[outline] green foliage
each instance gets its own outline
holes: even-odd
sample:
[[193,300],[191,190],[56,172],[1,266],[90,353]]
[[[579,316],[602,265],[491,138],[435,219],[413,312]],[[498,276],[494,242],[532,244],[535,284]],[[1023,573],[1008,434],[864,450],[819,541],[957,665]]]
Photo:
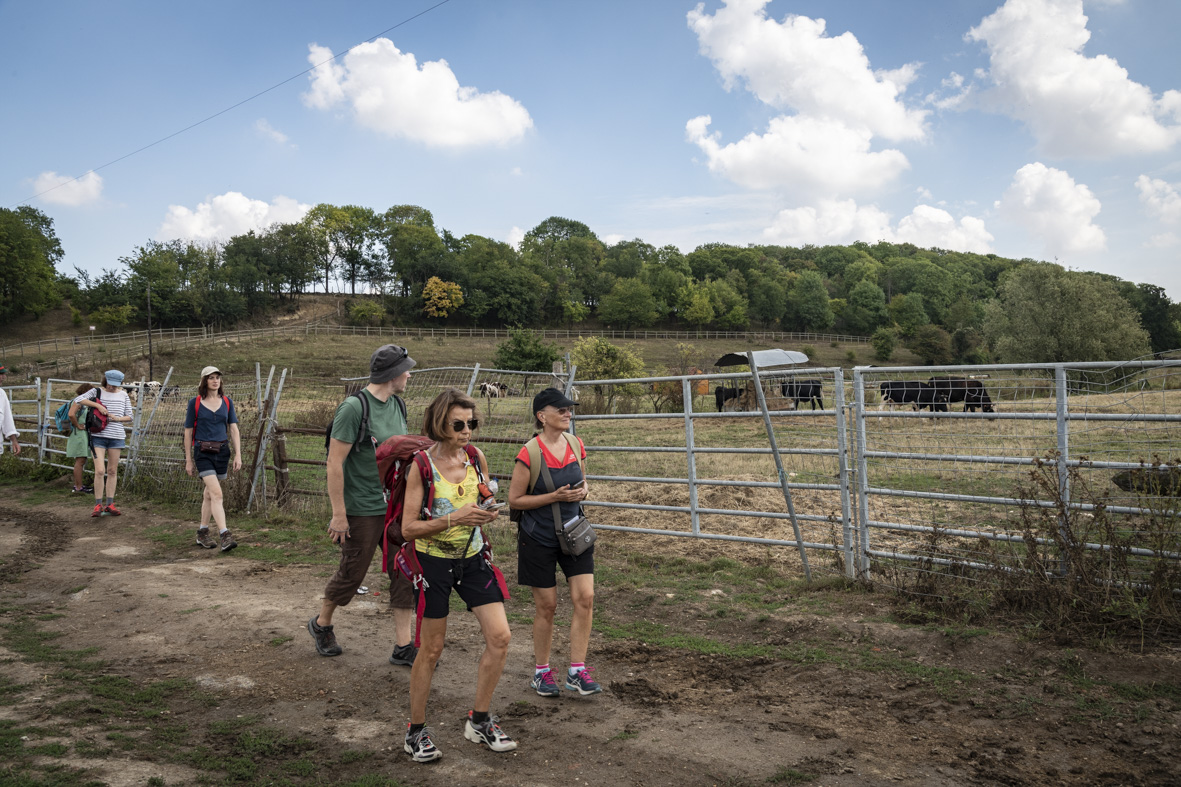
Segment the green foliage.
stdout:
[[855,333],[869,333],[887,322],[889,317],[884,291],[872,281],[865,279],[856,284],[851,290],[846,301],[846,306],[842,315],[843,321],[847,329]]
[[83,323],[83,316],[81,311],[77,308],[71,305],[70,307],[71,319],[71,324],[76,327],[80,327]]
[[889,311],[901,334],[905,338],[911,338],[917,329],[930,323],[930,318],[925,310],[923,296],[919,293],[895,295],[891,300],[889,306]]
[[651,326],[659,316],[657,305],[651,290],[645,283],[637,279],[619,279],[608,295],[604,296],[599,306],[599,317],[606,325],[619,326],[625,329]]
[[925,325],[916,329],[908,345],[910,350],[916,354],[926,365],[941,365],[951,363],[952,359],[951,338],[947,332],[937,326],[931,325]]
[[34,208],[22,206],[14,210],[0,208],[0,324],[6,323],[18,316],[29,313],[39,317],[59,302],[55,267],[63,255],[62,247],[54,231],[52,219]]
[[807,332],[823,332],[830,328],[834,319],[823,277],[816,271],[807,271],[799,276],[788,298],[787,320],[792,330]]
[[107,306],[96,310],[89,315],[94,321],[105,328],[107,332],[115,332],[128,325],[135,311],[134,307],[127,305],[121,306]]
[[349,320],[351,324],[361,326],[376,326],[381,325],[386,313],[382,305],[375,301],[369,300],[364,300],[353,304],[348,308]]
[[[642,376],[644,366],[643,360],[631,345],[618,347],[602,337],[592,337],[577,340],[571,354],[572,363],[576,365],[580,379],[616,379]],[[641,395],[640,385],[613,385],[609,386],[594,386],[595,401],[583,404],[586,411],[610,412],[615,400],[621,393],[631,397]]]
[[553,363],[561,357],[557,345],[544,342],[540,333],[524,329],[510,329],[509,338],[497,345],[494,360],[494,366],[498,369],[548,372],[552,370]]
[[715,312],[708,292],[698,284],[688,284],[683,292],[683,300],[685,306],[680,315],[683,320],[689,324],[700,328],[712,323],[715,317]]
[[893,331],[887,328],[882,327],[877,329],[874,333],[871,339],[871,344],[874,350],[874,359],[883,363],[890,361],[896,346],[896,337]]
[[999,287],[997,300],[987,305],[984,332],[999,361],[1006,363],[1027,363],[1120,360],[1141,357],[1150,351],[1150,336],[1139,326],[1139,316],[1111,283],[1090,275],[1067,271],[1060,266],[1047,263],[1030,263],[1014,270],[1006,276]]

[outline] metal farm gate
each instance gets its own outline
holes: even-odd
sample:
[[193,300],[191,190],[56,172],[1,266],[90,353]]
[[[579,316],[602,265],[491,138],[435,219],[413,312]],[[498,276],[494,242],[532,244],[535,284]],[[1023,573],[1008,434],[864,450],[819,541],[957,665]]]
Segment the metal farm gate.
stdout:
[[[1132,556],[1178,558],[1176,496],[1154,494],[1171,478],[1177,477],[1174,494],[1181,494],[1181,476],[1174,476],[1181,451],[1181,378],[1178,361],[1136,361],[1123,363],[1036,364],[959,367],[859,368],[854,371],[853,384],[860,569],[867,576],[875,560],[921,572],[939,567],[991,568],[992,545],[1002,543],[1020,549],[1030,530],[1030,518],[1056,522],[1059,538],[1083,539],[1080,548],[1102,552],[1111,546],[1092,525],[1097,516],[1117,531]],[[927,398],[903,410],[884,410],[883,390],[897,391],[901,382],[928,385]],[[1040,544],[1052,543],[1044,527],[1035,539]]]

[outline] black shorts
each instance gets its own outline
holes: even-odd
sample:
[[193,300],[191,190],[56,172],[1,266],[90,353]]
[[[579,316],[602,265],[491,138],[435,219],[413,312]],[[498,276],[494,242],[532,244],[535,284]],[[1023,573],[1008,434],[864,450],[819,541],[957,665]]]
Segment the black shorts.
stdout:
[[556,587],[556,567],[560,566],[567,580],[573,576],[594,573],[594,545],[578,556],[565,555],[558,546],[549,547],[540,543],[518,528],[518,576],[517,581],[519,585],[540,588],[549,588]]
[[417,556],[422,566],[423,576],[427,583],[424,618],[447,618],[450,607],[449,600],[453,588],[470,610],[491,603],[503,603],[505,600],[495,575],[484,561],[481,553],[465,559],[455,559],[430,556],[418,551]]
[[227,477],[230,454],[229,442],[225,442],[218,453],[210,453],[202,452],[194,443],[193,450],[194,463],[198,476],[202,478],[211,475],[216,475],[218,479],[224,481]]

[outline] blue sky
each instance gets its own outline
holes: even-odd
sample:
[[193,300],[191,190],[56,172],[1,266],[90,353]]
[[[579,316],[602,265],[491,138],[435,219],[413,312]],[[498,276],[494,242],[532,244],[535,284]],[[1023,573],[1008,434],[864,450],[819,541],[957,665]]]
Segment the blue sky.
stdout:
[[[0,79],[6,123],[0,124],[0,206],[31,204],[51,216],[66,251],[65,269],[98,272],[150,239],[216,241],[276,221],[293,221],[314,204],[419,205],[431,210],[439,227],[513,242],[551,214],[581,220],[607,242],[635,238],[688,251],[705,242],[804,244],[892,241],[1047,260],[1163,286],[1181,301],[1181,59],[1173,39],[1181,24],[1181,3],[1174,0],[751,0],[599,0],[594,3],[472,0],[379,2],[70,2],[25,3],[0,0],[0,38],[8,55]],[[273,86],[404,21],[384,36],[184,133],[107,166],[114,161]]]

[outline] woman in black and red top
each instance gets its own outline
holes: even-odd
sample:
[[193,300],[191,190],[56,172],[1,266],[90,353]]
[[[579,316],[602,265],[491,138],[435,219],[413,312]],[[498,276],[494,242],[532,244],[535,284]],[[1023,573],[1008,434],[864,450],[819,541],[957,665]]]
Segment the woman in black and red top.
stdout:
[[554,487],[551,492],[540,473],[532,489],[528,487],[531,475],[529,443],[518,453],[510,483],[509,504],[515,510],[521,510],[518,534],[518,583],[532,588],[535,610],[533,629],[535,672],[530,686],[542,697],[557,696],[562,692],[549,666],[555,612],[557,603],[556,568],[560,566],[566,578],[574,608],[570,636],[570,665],[565,676],[565,687],[586,696],[602,691],[585,663],[593,615],[594,581],[594,545],[578,556],[565,555],[559,548],[553,516],[553,505],[556,501],[563,523],[576,515],[588,491],[582,468],[586,450],[579,438],[567,434],[575,403],[555,388],[546,388],[533,399],[538,454],[549,470]]

